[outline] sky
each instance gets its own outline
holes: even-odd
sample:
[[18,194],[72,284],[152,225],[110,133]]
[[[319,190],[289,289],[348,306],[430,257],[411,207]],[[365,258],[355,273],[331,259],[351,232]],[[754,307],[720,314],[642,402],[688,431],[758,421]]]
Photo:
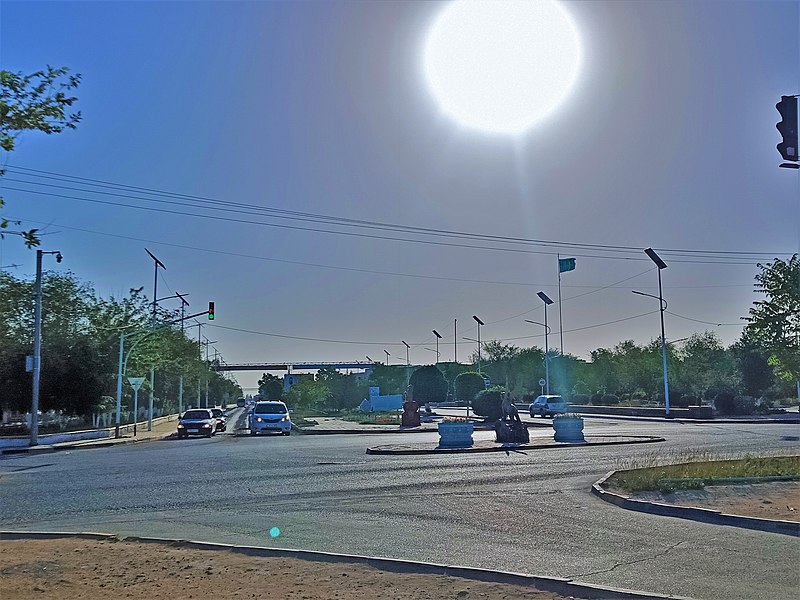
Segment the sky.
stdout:
[[[435,361],[433,328],[442,333],[441,360],[452,360],[455,318],[460,361],[475,350],[476,314],[485,322],[480,338],[542,347],[542,328],[523,321],[544,319],[537,290],[558,298],[556,253],[576,257],[576,270],[562,274],[563,351],[588,359],[590,350],[630,339],[643,343],[659,337],[658,301],[630,293],[633,289],[657,295],[657,271],[640,249],[655,247],[670,265],[663,273],[667,339],[676,340],[710,329],[732,344],[752,301],[756,262],[800,250],[800,184],[797,171],[779,168],[776,102],[785,94],[800,94],[800,2],[564,2],[582,42],[583,60],[574,88],[555,110],[520,136],[488,133],[463,126],[442,111],[423,76],[422,51],[428,31],[444,2],[17,2],[0,2],[0,69],[30,73],[46,65],[67,66],[84,77],[76,94],[83,119],[76,130],[51,137],[32,132],[19,137],[15,151],[2,157],[10,169],[2,181],[6,215],[44,229],[43,250],[61,250],[64,262],[46,264],[92,282],[98,294],[119,296],[136,286],[152,291],[153,265],[145,246],[164,263],[158,294],[188,293],[192,312],[215,302],[217,319],[203,331],[227,362],[386,360],[405,363],[407,340],[414,365]],[[257,209],[252,206],[406,226],[559,242],[547,245],[518,244],[342,226]],[[0,243],[0,266],[17,276],[33,276],[35,255],[9,236]],[[149,197],[141,190],[87,186],[95,180],[183,195]],[[560,346],[557,303],[548,311],[553,349]],[[260,372],[235,374],[245,389],[256,385]],[[633,248],[630,252],[570,247],[574,243]],[[742,252],[722,255],[668,253],[677,250]],[[197,197],[221,201],[214,210],[200,206]],[[85,180],[45,179],[55,173]]]

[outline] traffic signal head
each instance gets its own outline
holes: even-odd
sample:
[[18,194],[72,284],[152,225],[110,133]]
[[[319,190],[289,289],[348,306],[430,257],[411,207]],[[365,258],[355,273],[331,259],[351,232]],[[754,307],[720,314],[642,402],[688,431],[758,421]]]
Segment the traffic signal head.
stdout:
[[782,96],[780,101],[776,106],[783,120],[775,125],[783,137],[782,142],[777,145],[778,151],[785,160],[798,162],[800,159],[798,156],[798,128],[797,97],[793,96]]
[[213,302],[209,302],[208,313],[208,320],[214,320],[215,316],[214,312],[215,310],[215,303]]

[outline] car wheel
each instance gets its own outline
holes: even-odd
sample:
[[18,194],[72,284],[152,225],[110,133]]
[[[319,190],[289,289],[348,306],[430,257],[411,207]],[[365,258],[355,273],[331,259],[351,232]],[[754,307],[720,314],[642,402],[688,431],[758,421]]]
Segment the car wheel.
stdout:
[[546,412],[543,410],[540,411],[540,416],[543,418],[547,417],[546,416]]
[[251,429],[250,431],[250,435],[253,436],[257,435],[256,434],[256,431]]
[[284,433],[285,436],[289,436],[291,435],[291,431],[288,431]]

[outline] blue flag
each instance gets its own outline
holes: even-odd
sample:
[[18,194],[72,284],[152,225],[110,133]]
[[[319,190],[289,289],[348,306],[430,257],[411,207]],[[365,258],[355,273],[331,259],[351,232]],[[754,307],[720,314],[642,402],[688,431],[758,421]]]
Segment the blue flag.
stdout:
[[559,273],[561,273],[573,270],[576,268],[576,258],[565,258],[558,260],[559,264]]

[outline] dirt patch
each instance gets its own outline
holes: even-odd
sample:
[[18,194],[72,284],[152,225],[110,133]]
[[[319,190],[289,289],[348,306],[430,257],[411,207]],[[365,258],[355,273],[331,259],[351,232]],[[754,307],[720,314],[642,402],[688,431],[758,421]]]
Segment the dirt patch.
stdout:
[[786,520],[800,522],[800,481],[776,482],[741,485],[717,486],[707,486],[701,490],[687,490],[664,494],[657,492],[638,492],[630,496],[634,499],[659,502],[681,506],[690,506],[718,510],[724,513],[761,518]]
[[381,598],[396,600],[494,600],[566,600],[567,597],[522,586],[488,583],[447,576],[391,573],[363,565],[339,564],[280,558],[249,557],[226,551],[197,550],[142,543],[64,539],[51,540],[0,541],[0,596],[5,599],[70,600],[107,600],[111,598],[174,599],[229,598],[234,599],[257,598],[291,600],[369,600]]

